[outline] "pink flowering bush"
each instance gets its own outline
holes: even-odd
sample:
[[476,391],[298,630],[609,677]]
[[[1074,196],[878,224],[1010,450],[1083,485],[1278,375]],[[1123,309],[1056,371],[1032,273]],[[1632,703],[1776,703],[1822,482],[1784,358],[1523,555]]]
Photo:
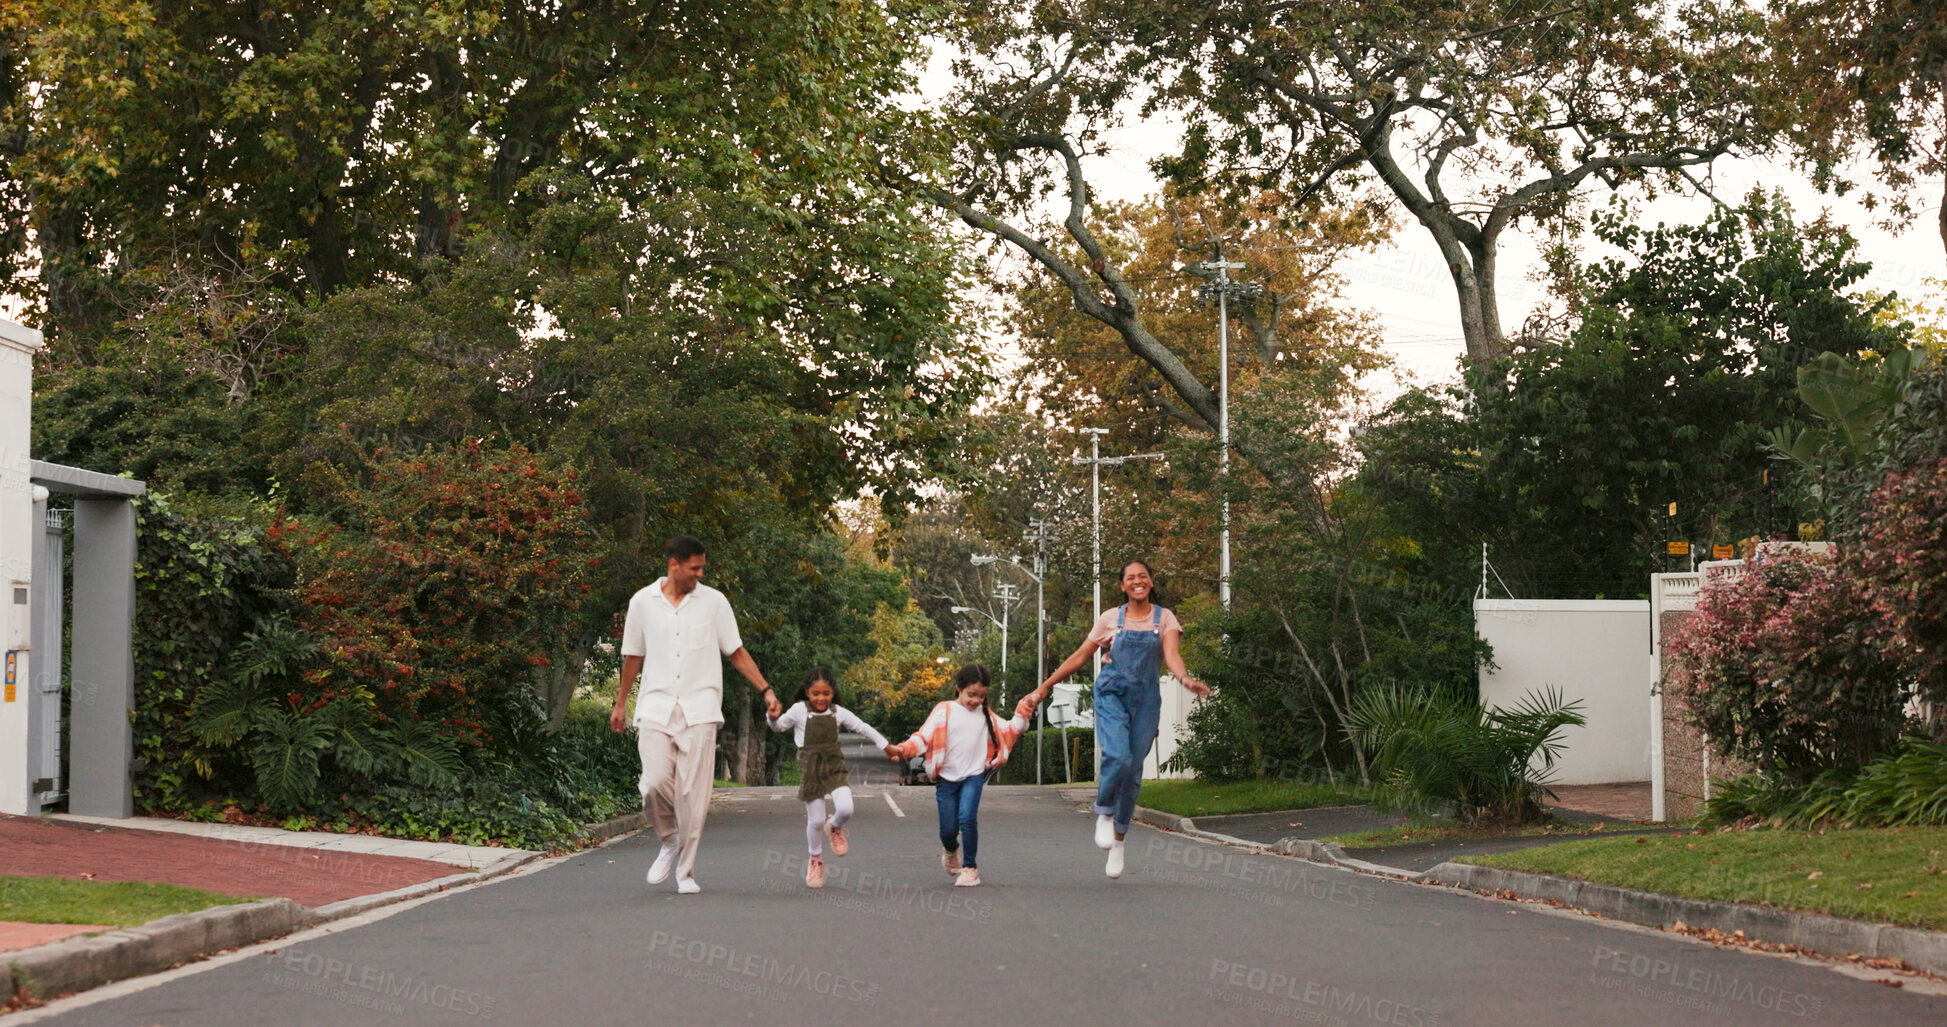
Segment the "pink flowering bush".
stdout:
[[1893,749],[1904,728],[1905,662],[1892,644],[1886,621],[1874,608],[1872,585],[1856,552],[1843,552],[1836,556],[1784,555],[1772,557],[1738,578],[1711,584],[1699,598],[1696,612],[1667,644],[1665,685],[1720,755],[1742,759],[1792,782],[1806,782],[1833,768],[1856,768]]
[[1938,710],[1947,710],[1947,458],[1889,475],[1874,495],[1864,523],[1862,564],[1874,604],[1902,658],[1910,662],[1922,698]]

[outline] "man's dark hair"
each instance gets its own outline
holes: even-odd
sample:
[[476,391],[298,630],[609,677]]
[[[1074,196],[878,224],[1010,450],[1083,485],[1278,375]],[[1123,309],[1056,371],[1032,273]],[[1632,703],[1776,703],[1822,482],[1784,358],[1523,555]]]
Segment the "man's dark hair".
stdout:
[[703,542],[694,536],[686,535],[679,535],[670,539],[666,547],[666,554],[669,559],[683,562],[707,552]]

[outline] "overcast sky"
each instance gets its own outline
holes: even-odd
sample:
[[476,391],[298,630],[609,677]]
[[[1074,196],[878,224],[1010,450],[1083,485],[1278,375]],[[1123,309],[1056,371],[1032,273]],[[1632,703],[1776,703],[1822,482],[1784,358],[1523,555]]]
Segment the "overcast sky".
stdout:
[[[1430,234],[1408,217],[1386,247],[1343,263],[1347,302],[1378,315],[1387,346],[1403,369],[1424,381],[1453,378],[1463,347],[1454,288]],[[1737,203],[1755,186],[1784,189],[1800,222],[1810,222],[1824,209],[1861,241],[1861,254],[1875,265],[1868,287],[1914,297],[1941,298],[1940,279],[1947,279],[1947,255],[1937,228],[1941,180],[1922,181],[1917,194],[1929,198],[1914,224],[1897,234],[1882,230],[1856,200],[1819,194],[1805,175],[1782,163],[1727,159],[1716,165],[1712,189],[1725,202]],[[1110,150],[1088,164],[1092,186],[1103,199],[1130,200],[1157,194],[1160,185],[1146,167],[1150,158],[1167,151],[1176,143],[1177,129],[1165,123],[1144,124],[1131,122],[1110,135]],[[1532,308],[1544,300],[1545,287],[1531,279],[1539,264],[1537,236],[1510,230],[1504,237],[1498,282],[1504,332],[1515,333]],[[1634,193],[1646,223],[1692,224],[1708,216],[1713,203],[1702,196],[1667,196],[1646,204]],[[1581,241],[1586,259],[1615,252],[1585,234]],[[1606,202],[1607,190],[1598,186],[1583,193],[1598,205]]]

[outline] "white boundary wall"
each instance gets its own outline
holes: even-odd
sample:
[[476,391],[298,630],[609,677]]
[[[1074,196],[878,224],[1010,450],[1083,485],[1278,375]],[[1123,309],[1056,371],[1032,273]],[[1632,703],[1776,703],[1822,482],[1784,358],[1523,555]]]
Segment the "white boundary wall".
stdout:
[[1525,694],[1553,686],[1568,700],[1580,700],[1587,725],[1563,731],[1564,750],[1548,783],[1566,785],[1635,782],[1651,780],[1651,695],[1643,671],[1651,645],[1650,603],[1646,600],[1478,600],[1474,602],[1476,630],[1492,647],[1496,670],[1480,672],[1480,700],[1486,706],[1503,709],[1517,704]]

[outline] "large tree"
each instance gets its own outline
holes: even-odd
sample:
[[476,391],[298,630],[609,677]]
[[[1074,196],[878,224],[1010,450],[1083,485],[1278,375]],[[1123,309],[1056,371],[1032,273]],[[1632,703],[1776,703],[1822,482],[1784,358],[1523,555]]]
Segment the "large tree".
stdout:
[[263,271],[273,287],[312,299],[389,278],[417,278],[456,254],[476,231],[544,206],[546,193],[519,187],[536,172],[568,171],[626,203],[707,190],[754,197],[782,232],[816,222],[824,199],[870,191],[869,180],[851,174],[913,71],[922,5],[801,0],[752,6],[739,0],[677,5],[621,0],[414,0],[365,6],[283,0],[132,5],[91,0],[23,0],[0,11],[0,199],[4,199],[0,288],[35,303],[57,342],[74,332],[82,345],[116,318],[121,282],[130,271],[163,263]]
[[[673,5],[632,0],[413,0],[349,6],[281,0],[124,5],[95,0],[25,0],[0,8],[0,291],[50,334],[49,423],[38,442],[109,469],[151,466],[173,484],[238,491],[331,521],[349,516],[343,495],[310,486],[332,470],[485,440],[527,448],[554,473],[575,472],[602,562],[586,617],[548,635],[549,695],[564,697],[628,593],[656,577],[663,539],[680,531],[706,535],[760,660],[848,662],[885,583],[851,579],[826,535],[834,504],[869,491],[895,514],[944,468],[962,412],[986,379],[958,313],[962,264],[936,210],[885,187],[876,171],[910,119],[896,99],[911,88],[934,7],[821,0]],[[763,730],[733,705],[725,758],[740,776],[755,776]],[[238,451],[222,475],[178,455],[199,432]]]
[[[1867,197],[1870,206],[1884,209],[1894,224],[1909,224],[1926,208],[1917,189],[1922,180],[1947,173],[1947,6],[1931,0],[1777,0],[1772,6],[1778,55],[1776,101],[1768,113],[1813,166],[1817,182],[1844,191],[1850,188],[1847,165],[1864,149],[1870,152],[1886,195]],[[1935,194],[1938,231],[1947,245],[1947,190]]]
[[[952,113],[962,144],[953,179],[934,182],[928,194],[976,228],[1005,240],[1061,278],[1082,311],[1119,331],[1131,351],[1153,365],[1191,411],[1207,417],[1210,389],[1147,324],[1140,296],[1096,236],[1085,164],[1129,105],[1182,120],[1184,145],[1154,165],[1176,181],[1240,197],[1274,186],[1286,197],[1286,217],[1304,218],[1314,201],[1343,199],[1375,183],[1433,236],[1454,281],[1470,360],[1482,364],[1508,352],[1495,288],[1504,233],[1525,219],[1544,223],[1563,214],[1584,184],[1702,187],[1692,170],[1766,144],[1754,112],[1761,18],[1702,0],[1676,10],[1638,0],[1590,5],[1409,0],[1352,6],[1291,4],[1272,0],[1047,0],[1021,8],[981,3],[968,21]],[[1065,260],[1026,215],[1052,192],[1063,200],[1060,226],[1084,256]]]

